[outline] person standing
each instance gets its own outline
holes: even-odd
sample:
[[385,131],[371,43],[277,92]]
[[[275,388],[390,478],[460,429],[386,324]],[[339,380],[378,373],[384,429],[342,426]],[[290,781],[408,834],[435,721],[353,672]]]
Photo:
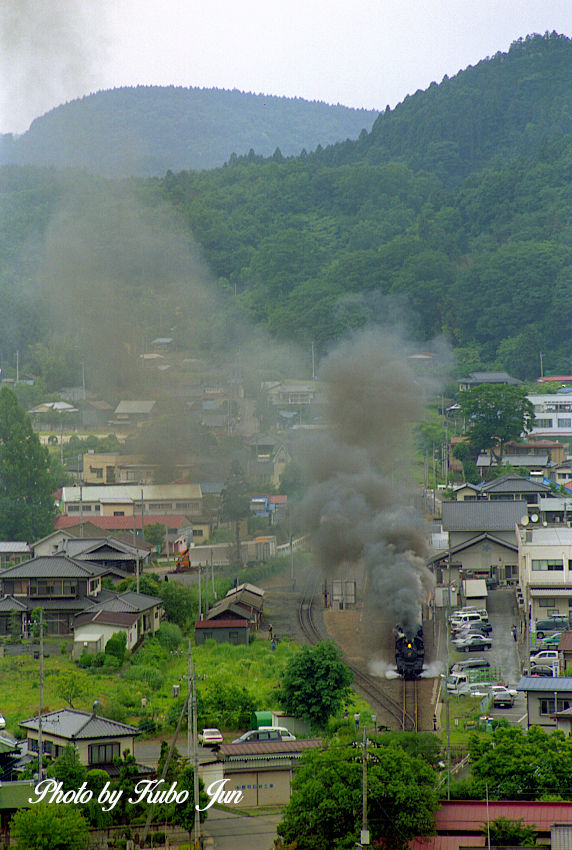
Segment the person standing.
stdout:
[[517,629],[515,625],[513,625],[512,628],[512,633],[514,641],[517,642]]

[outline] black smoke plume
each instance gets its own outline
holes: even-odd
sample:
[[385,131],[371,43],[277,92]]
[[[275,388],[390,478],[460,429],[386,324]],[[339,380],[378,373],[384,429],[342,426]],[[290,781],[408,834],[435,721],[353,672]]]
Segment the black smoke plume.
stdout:
[[304,467],[307,484],[302,510],[312,541],[314,555],[324,571],[339,574],[343,566],[363,562],[366,567],[369,599],[396,622],[408,628],[418,625],[420,608],[432,584],[432,575],[425,566],[426,537],[423,520],[411,505],[410,467],[412,426],[420,417],[430,383],[415,372],[408,359],[408,348],[397,332],[368,329],[338,346],[325,360],[318,376],[325,384],[329,429],[307,443],[304,452]]

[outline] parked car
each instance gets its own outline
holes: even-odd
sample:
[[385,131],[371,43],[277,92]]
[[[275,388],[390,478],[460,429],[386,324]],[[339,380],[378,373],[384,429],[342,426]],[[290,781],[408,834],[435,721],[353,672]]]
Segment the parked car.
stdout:
[[477,683],[468,683],[468,684],[459,686],[456,692],[459,696],[470,696],[480,698],[488,695],[490,684],[486,682],[479,682]]
[[223,743],[223,737],[219,729],[215,728],[204,728],[198,735],[198,743],[206,747],[213,747]]
[[451,617],[450,623],[451,629],[458,628],[463,625],[469,625],[473,623],[479,623],[487,621],[488,618],[482,616],[481,612],[475,611],[468,611],[455,614]]
[[538,665],[551,665],[553,662],[558,660],[558,651],[553,649],[544,649],[530,656],[530,665],[531,669]]
[[569,618],[566,616],[555,616],[553,617],[536,621],[536,636],[538,639],[542,639],[558,631],[568,628],[569,624]]
[[479,621],[464,625],[451,629],[455,637],[458,637],[468,633],[481,633],[487,635],[491,634],[493,630],[492,625],[487,621]]
[[254,730],[250,730],[246,732],[238,738],[233,740],[233,743],[240,743],[262,741],[296,740],[296,737],[285,727],[264,727]]
[[555,632],[555,633],[545,638],[540,641],[539,645],[542,649],[557,648],[560,642],[562,632]]
[[516,691],[507,688],[499,685],[491,686],[490,692],[493,696],[493,707],[512,707],[514,704],[516,695]]
[[465,637],[459,639],[452,642],[455,648],[459,651],[464,652],[476,650],[490,650],[492,647],[492,641],[488,638],[479,634],[470,634]]
[[451,673],[470,672],[482,668],[490,668],[490,663],[487,659],[481,658],[471,658],[453,664],[450,671]]

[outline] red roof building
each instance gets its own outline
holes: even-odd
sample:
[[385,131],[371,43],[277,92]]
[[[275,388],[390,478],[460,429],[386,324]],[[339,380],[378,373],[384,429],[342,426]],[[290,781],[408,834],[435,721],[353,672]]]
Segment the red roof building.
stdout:
[[511,820],[522,820],[524,825],[534,825],[539,839],[550,839],[551,827],[556,824],[572,824],[572,802],[502,801],[490,801],[487,806],[486,801],[442,801],[441,807],[436,813],[436,836],[420,837],[410,843],[411,850],[459,850],[466,847],[486,847],[485,838],[481,831],[484,825],[501,817]]

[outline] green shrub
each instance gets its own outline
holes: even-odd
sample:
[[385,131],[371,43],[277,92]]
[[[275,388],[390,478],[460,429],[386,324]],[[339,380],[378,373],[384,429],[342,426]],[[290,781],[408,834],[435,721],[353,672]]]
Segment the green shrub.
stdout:
[[154,690],[158,690],[163,686],[164,680],[163,674],[155,668],[147,665],[135,665],[127,669],[123,674],[123,678],[128,681],[140,682],[144,683]]
[[117,658],[120,664],[122,664],[125,657],[127,641],[127,635],[125,631],[120,631],[113,634],[109,639],[105,647],[105,654]]
[[84,652],[77,661],[78,666],[82,668],[89,668],[93,666],[95,658],[93,655]]
[[156,639],[160,645],[169,651],[174,651],[178,649],[183,640],[183,634],[180,628],[177,624],[165,621],[161,625],[156,634]]

